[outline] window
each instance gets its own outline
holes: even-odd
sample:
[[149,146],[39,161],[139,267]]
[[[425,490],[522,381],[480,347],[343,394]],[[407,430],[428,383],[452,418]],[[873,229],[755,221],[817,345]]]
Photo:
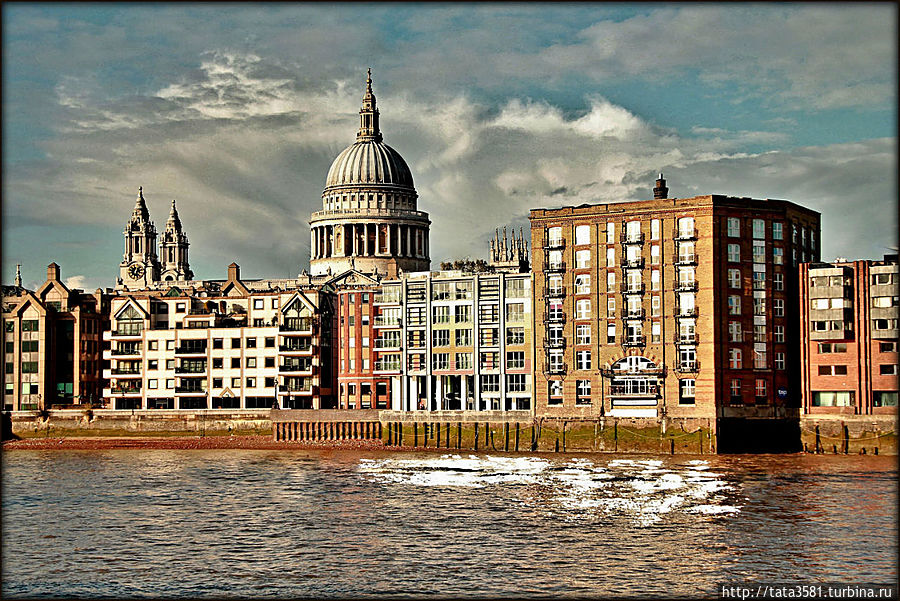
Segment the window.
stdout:
[[773,263],[776,265],[784,265],[783,254],[783,248],[776,246],[773,249]]
[[740,237],[740,219],[735,217],[728,217],[727,220],[727,237]]
[[[878,330],[882,330],[897,329],[897,319],[874,319],[874,329]],[[840,323],[839,321],[834,323]]]
[[847,365],[819,365],[817,371],[818,375],[822,376],[839,375],[847,375],[848,371]]
[[761,349],[754,349],[754,369],[765,369],[768,367],[767,358],[767,354],[765,350]]
[[241,347],[241,338],[232,338],[231,343],[231,348],[236,349],[242,348]]
[[507,328],[507,332],[506,343],[511,345],[520,344],[524,344],[524,328],[520,327],[511,327]]
[[616,337],[616,328],[615,324],[607,324],[607,344],[614,344]]
[[253,308],[256,309],[264,309],[264,299],[260,298],[256,298],[258,299],[253,299]]
[[576,319],[590,319],[590,299],[581,299],[576,302]]
[[657,240],[660,238],[661,224],[661,220],[657,219],[652,219],[650,225],[650,238],[653,240]]
[[530,294],[528,285],[529,281],[523,278],[506,279],[506,292],[507,298],[528,298]]
[[562,293],[562,276],[549,276],[547,279],[547,283],[548,293],[554,295]]
[[733,295],[728,297],[729,315],[741,315],[741,300],[740,296]]
[[651,324],[651,342],[661,342],[661,325],[658,321]]
[[456,329],[455,332],[455,338],[456,346],[472,346],[472,329]]
[[608,271],[607,274],[607,288],[608,292],[614,292],[615,287],[616,283],[616,277],[614,271]]
[[785,343],[785,329],[783,325],[774,325],[774,343]]
[[576,289],[576,294],[590,294],[590,274],[577,274],[574,278],[575,285]]
[[878,407],[897,407],[898,403],[898,391],[873,391],[873,406]]
[[433,323],[449,323],[450,319],[449,306],[436,306],[432,308],[433,312]]
[[741,288],[741,273],[739,269],[728,269],[728,275],[729,287],[734,288]]
[[812,406],[821,407],[837,407],[845,406],[849,407],[854,405],[854,394],[852,391],[842,392],[832,392],[813,392]]
[[251,337],[246,339],[246,348],[256,348],[257,346],[257,340],[255,337]]
[[433,364],[432,367],[435,370],[445,370],[449,369],[449,353],[435,353],[432,357]]
[[232,357],[231,360],[231,368],[238,369],[240,368],[240,364],[241,362],[239,357]]
[[779,291],[784,291],[784,280],[783,273],[776,272],[773,274],[774,290]]
[[683,238],[688,238],[693,237],[695,233],[694,222],[694,217],[684,217],[678,219],[678,237]]
[[467,305],[457,305],[454,309],[454,319],[455,323],[467,323],[471,322],[471,306]]
[[591,380],[576,380],[576,404],[580,405],[591,404]]
[[265,357],[264,360],[264,366],[267,368],[274,368],[275,366],[275,358],[273,357]]
[[590,225],[580,225],[575,227],[575,245],[586,245],[590,243]]
[[551,247],[557,247],[562,245],[562,227],[552,227],[548,229],[548,245]]
[[433,283],[432,292],[432,300],[451,300],[451,284],[446,282],[437,282]]
[[880,375],[897,375],[898,371],[896,364],[881,364],[879,367],[879,371]]
[[246,367],[249,368],[255,368],[256,366],[256,358],[254,357],[250,357],[246,358]]
[[775,368],[778,370],[786,370],[786,357],[785,353],[781,352],[775,352]]
[[525,353],[522,351],[511,351],[507,353],[506,369],[523,369],[525,366]]
[[223,358],[219,357],[217,358],[213,358],[212,361],[212,365],[213,369],[222,369],[223,367]]
[[[661,289],[661,283],[660,270],[655,269],[651,271],[651,290],[657,291]],[[640,274],[641,273],[637,272],[638,281],[635,285],[636,288],[640,288]]]
[[563,388],[561,380],[550,380],[548,383],[548,404],[553,405],[557,405],[562,403]]
[[586,268],[590,266],[590,250],[579,250],[575,252],[576,268]]
[[455,353],[455,368],[459,370],[468,370],[472,369],[472,353]]
[[563,354],[562,350],[550,350],[548,353],[548,366],[551,371],[557,371],[561,370],[564,366],[563,358]]
[[275,338],[273,337],[265,337],[264,343],[266,348],[274,348],[275,344]]
[[658,295],[652,295],[651,298],[651,317],[659,317],[661,314],[661,297]]
[[563,341],[563,330],[562,326],[555,325],[551,325],[548,330],[547,340],[553,345],[560,345]]
[[516,323],[524,321],[524,303],[510,303],[506,305],[506,321]]
[[548,308],[547,317],[552,320],[557,320],[562,319],[564,315],[561,301],[549,301],[548,304]]
[[883,353],[896,352],[897,348],[897,342],[879,342],[879,351]]
[[766,299],[763,297],[753,297],[754,311],[754,315],[766,315]]
[[231,387],[236,388],[240,388],[241,386],[241,378],[237,377],[231,379]]
[[679,382],[679,404],[695,404],[695,379],[681,379]]
[[650,262],[652,265],[656,265],[660,264],[660,245],[651,245],[650,250]]
[[587,324],[577,324],[575,328],[576,344],[579,345],[586,345],[591,343],[591,326]]
[[783,223],[779,221],[772,222],[772,238],[775,240],[783,240]]
[[173,359],[167,359],[166,362],[166,368],[167,370],[171,370],[175,369],[175,360]]
[[500,356],[498,352],[494,351],[482,352],[479,355],[479,360],[480,368],[484,370],[489,370],[500,369]]
[[755,383],[755,395],[758,399],[767,397],[767,380],[758,378]]
[[742,336],[741,323],[736,321],[731,321],[728,326],[729,332],[729,342],[742,342]]
[[526,374],[509,374],[506,376],[507,392],[511,393],[520,392],[526,392],[527,386]]
[[607,222],[606,241],[607,244],[615,244],[615,226],[614,222]]
[[753,219],[752,223],[753,239],[765,239],[765,221],[761,219]]
[[615,318],[616,303],[614,297],[607,297],[607,318]]
[[213,349],[222,349],[223,347],[223,339],[221,338],[213,338]]
[[785,309],[784,300],[775,298],[777,299],[773,299],[773,308],[774,316],[779,317],[784,317],[785,313]]
[[754,241],[752,248],[753,252],[753,263],[765,263],[765,244]]
[[737,244],[727,244],[727,260],[730,262],[740,262],[740,246]]
[[731,348],[729,351],[729,367],[732,369],[742,369],[742,353],[741,349]]
[[433,341],[433,346],[437,347],[446,346],[450,346],[450,330],[442,329],[437,329],[432,331]]
[[246,380],[246,387],[251,388],[255,388],[256,386],[256,378],[254,377],[247,377]]
[[615,250],[612,246],[606,249],[606,260],[608,268],[615,268]]
[[499,374],[489,374],[487,375],[481,375],[481,392],[499,392],[500,388]]
[[581,370],[591,370],[591,351],[584,351],[576,351],[576,369]]
[[730,385],[730,390],[732,399],[738,398],[737,399],[741,398],[742,394],[741,389],[741,379],[732,379]]
[[176,312],[178,313],[182,313],[186,312],[186,303],[182,302],[178,302],[177,304],[176,302]]
[[167,379],[166,382],[166,387],[167,389],[171,389],[174,388],[174,379]]
[[878,308],[887,308],[900,305],[900,297],[894,296],[877,296],[872,298],[872,303],[873,307]]

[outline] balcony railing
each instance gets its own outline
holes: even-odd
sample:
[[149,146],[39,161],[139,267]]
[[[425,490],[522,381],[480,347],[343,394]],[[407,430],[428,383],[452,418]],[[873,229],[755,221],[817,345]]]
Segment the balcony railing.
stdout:
[[560,324],[565,323],[566,319],[565,313],[558,313],[550,314],[548,313],[545,317],[543,321],[546,324]]
[[284,352],[309,352],[312,348],[312,344],[307,344],[305,345],[279,345],[279,351]]
[[696,254],[675,254],[673,257],[673,264],[678,265],[682,265],[686,266],[693,265],[697,265],[698,263]]
[[566,294],[566,288],[563,286],[559,287],[553,288],[548,288],[545,293],[545,298],[555,298],[564,297]]
[[376,339],[375,341],[374,348],[380,350],[401,350],[402,345],[400,340],[388,340]]
[[555,262],[545,261],[542,269],[546,272],[564,272],[566,269],[564,261],[559,262]]
[[623,294],[644,294],[645,290],[645,284],[642,282],[638,284],[631,283],[627,282],[621,282],[620,289]]
[[551,365],[548,362],[544,367],[544,373],[551,375],[563,375],[567,373],[567,365],[563,364]]
[[696,228],[676,228],[673,235],[674,239],[679,240],[696,240],[698,237],[698,233]]
[[634,336],[622,335],[622,346],[629,347],[642,347],[647,345],[646,335]]
[[645,265],[645,259],[642,257],[631,258],[623,257],[621,264],[622,267],[628,269],[643,269]]
[[175,353],[176,355],[193,354],[205,354],[207,351],[207,347],[204,343],[204,345],[182,345],[176,348]]
[[623,244],[644,244],[644,232],[638,232],[637,234],[629,233],[624,229],[620,235],[620,242]]
[[119,387],[111,389],[111,395],[124,395],[141,394],[141,388],[139,387]]
[[621,318],[624,319],[633,319],[631,320],[644,319],[645,317],[645,310],[642,308],[636,309],[636,310],[625,307],[621,309]]
[[118,337],[141,337],[142,333],[142,329],[118,329],[113,331],[112,330],[112,335]]
[[700,360],[695,360],[693,361],[682,361],[676,362],[675,367],[675,371],[679,373],[695,373],[699,372],[700,366]]
[[174,389],[176,394],[206,394],[206,389],[198,387],[192,386],[178,386]]
[[310,319],[302,319],[298,321],[291,321],[279,325],[279,332],[294,332],[313,333],[317,321]]
[[398,317],[394,317],[376,316],[374,319],[374,326],[401,327],[402,318]]
[[657,384],[649,384],[639,387],[621,384],[611,384],[609,392],[610,396],[616,397],[635,398],[654,398],[659,396],[659,388]]
[[565,338],[559,338],[557,339],[545,339],[544,344],[544,348],[551,348],[558,349],[565,348],[566,344]]
[[175,373],[189,376],[192,375],[206,375],[207,371],[206,367],[200,368],[194,368],[176,367]]
[[312,372],[314,368],[313,363],[307,364],[297,364],[279,365],[279,371],[286,372]]
[[123,349],[119,348],[117,349],[112,349],[111,354],[113,356],[135,356],[140,355],[141,351],[138,349],[127,348]]
[[127,375],[140,375],[143,371],[140,369],[112,369],[111,372],[112,375],[120,375],[118,376]]
[[688,281],[684,281],[680,280],[675,283],[675,290],[681,292],[698,291],[698,283],[696,280]]
[[699,334],[696,333],[692,335],[676,335],[675,340],[675,344],[682,345],[694,345],[698,344],[700,339]]
[[559,239],[553,238],[547,238],[544,243],[543,248],[548,250],[553,249],[561,249],[565,248],[565,240],[560,238]]
[[675,318],[693,318],[698,316],[698,309],[695,307],[687,309],[683,309],[677,306],[676,305],[676,309]]

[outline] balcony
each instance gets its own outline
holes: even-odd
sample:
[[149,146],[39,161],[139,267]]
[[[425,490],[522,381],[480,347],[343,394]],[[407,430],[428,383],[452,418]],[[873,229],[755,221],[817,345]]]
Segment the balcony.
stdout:
[[278,387],[278,394],[281,395],[298,394],[309,395],[313,394],[314,387],[310,384],[305,385],[283,385]]
[[633,233],[628,233],[627,231],[623,231],[620,235],[620,240],[621,244],[643,244],[645,239],[643,232]]
[[558,338],[556,339],[545,339],[544,344],[544,348],[549,348],[560,349],[565,348],[566,344],[565,338]]
[[610,384],[609,394],[611,397],[626,398],[655,398],[659,396],[659,387],[657,383],[644,380],[637,380],[624,384]]
[[388,350],[399,351],[403,348],[400,340],[389,340],[375,339],[375,343],[373,348],[377,350]]
[[109,389],[110,391],[110,396],[141,396],[141,387],[129,386],[124,386],[122,387],[117,387]]
[[142,373],[141,369],[113,369],[109,372],[112,376],[125,377],[123,378],[134,377],[141,377]]
[[566,290],[564,286],[553,288],[548,288],[545,292],[545,298],[558,298],[566,296]]
[[174,353],[177,355],[205,355],[207,351],[207,346],[204,340],[204,344],[198,345],[193,344],[189,345],[183,344],[176,348]]
[[698,315],[698,309],[695,307],[682,309],[676,305],[676,309],[675,318],[696,318]]
[[206,395],[207,390],[203,388],[194,386],[177,386],[175,389],[175,393],[181,395]]
[[302,334],[311,335],[314,331],[316,321],[309,318],[288,318],[285,323],[279,325],[279,332],[290,334]]
[[677,281],[675,285],[675,291],[682,292],[696,292],[698,289],[698,283],[695,279],[691,281]]
[[311,354],[313,348],[311,344],[304,344],[300,345],[294,344],[288,345],[279,345],[279,352],[284,353],[307,353]]
[[546,250],[556,250],[565,248],[565,240],[560,238],[546,238],[544,244],[542,248]]
[[402,318],[398,317],[375,316],[373,323],[374,327],[394,327],[398,328],[401,327],[402,322]]
[[566,315],[563,313],[554,313],[552,314],[547,314],[542,322],[545,324],[561,324],[565,323],[566,319]]
[[558,262],[553,262],[545,261],[543,267],[544,272],[550,273],[554,273],[558,272],[560,273],[565,272],[566,269],[564,261]]
[[142,328],[128,328],[126,329],[121,329],[115,330],[111,332],[111,336],[117,338],[141,338],[142,334]]
[[113,356],[137,356],[141,354],[140,349],[132,348],[120,348],[116,349],[112,349],[111,354]]
[[695,266],[698,264],[697,255],[695,254],[677,254],[673,256],[673,264],[680,266]]
[[643,269],[645,265],[645,259],[642,257],[631,258],[623,257],[621,264],[622,268],[629,269]]
[[311,362],[307,364],[287,364],[279,365],[278,372],[299,373],[307,373],[311,375],[314,371],[315,367]]
[[190,368],[179,368],[181,367],[175,369],[175,373],[181,375],[185,377],[198,376],[207,376],[207,371],[205,368],[201,370],[194,369]]
[[692,335],[676,335],[675,340],[675,344],[680,345],[695,345],[699,343],[699,335],[695,333]]
[[696,228],[679,228],[674,231],[673,236],[675,240],[696,240],[698,237],[698,233]]
[[643,308],[635,309],[630,309],[626,307],[622,308],[620,313],[622,319],[631,320],[639,320],[645,318],[645,311]]
[[634,335],[629,336],[625,334],[622,338],[622,346],[627,347],[643,347],[647,344],[645,335],[634,336]]
[[642,282],[637,284],[633,283],[625,282],[621,282],[620,289],[623,294],[645,294],[645,284]]
[[567,372],[567,365],[563,364],[553,365],[545,364],[544,369],[544,373],[550,375],[565,375]]
[[695,373],[699,372],[700,366],[699,360],[692,361],[684,361],[676,362],[675,367],[675,372],[680,373]]

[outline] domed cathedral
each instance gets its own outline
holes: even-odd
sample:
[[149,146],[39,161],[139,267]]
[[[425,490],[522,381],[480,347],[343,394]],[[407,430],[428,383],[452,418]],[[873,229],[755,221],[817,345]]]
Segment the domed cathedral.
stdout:
[[399,271],[426,271],[430,269],[429,246],[430,221],[427,213],[417,210],[417,194],[409,167],[396,150],[384,143],[379,126],[379,114],[372,88],[371,70],[369,69],[360,117],[360,126],[356,142],[341,152],[330,166],[322,196],[323,209],[311,215],[311,275],[337,275],[350,269],[369,274],[396,277]]

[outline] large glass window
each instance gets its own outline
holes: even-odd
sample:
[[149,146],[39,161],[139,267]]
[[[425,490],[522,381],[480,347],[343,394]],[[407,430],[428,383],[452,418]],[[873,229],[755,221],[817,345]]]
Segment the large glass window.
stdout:
[[762,219],[753,219],[752,223],[753,233],[753,239],[765,239],[765,221]]
[[575,245],[586,245],[590,243],[590,225],[580,225],[575,227]]
[[736,217],[729,217],[727,220],[727,237],[740,237],[740,219]]

